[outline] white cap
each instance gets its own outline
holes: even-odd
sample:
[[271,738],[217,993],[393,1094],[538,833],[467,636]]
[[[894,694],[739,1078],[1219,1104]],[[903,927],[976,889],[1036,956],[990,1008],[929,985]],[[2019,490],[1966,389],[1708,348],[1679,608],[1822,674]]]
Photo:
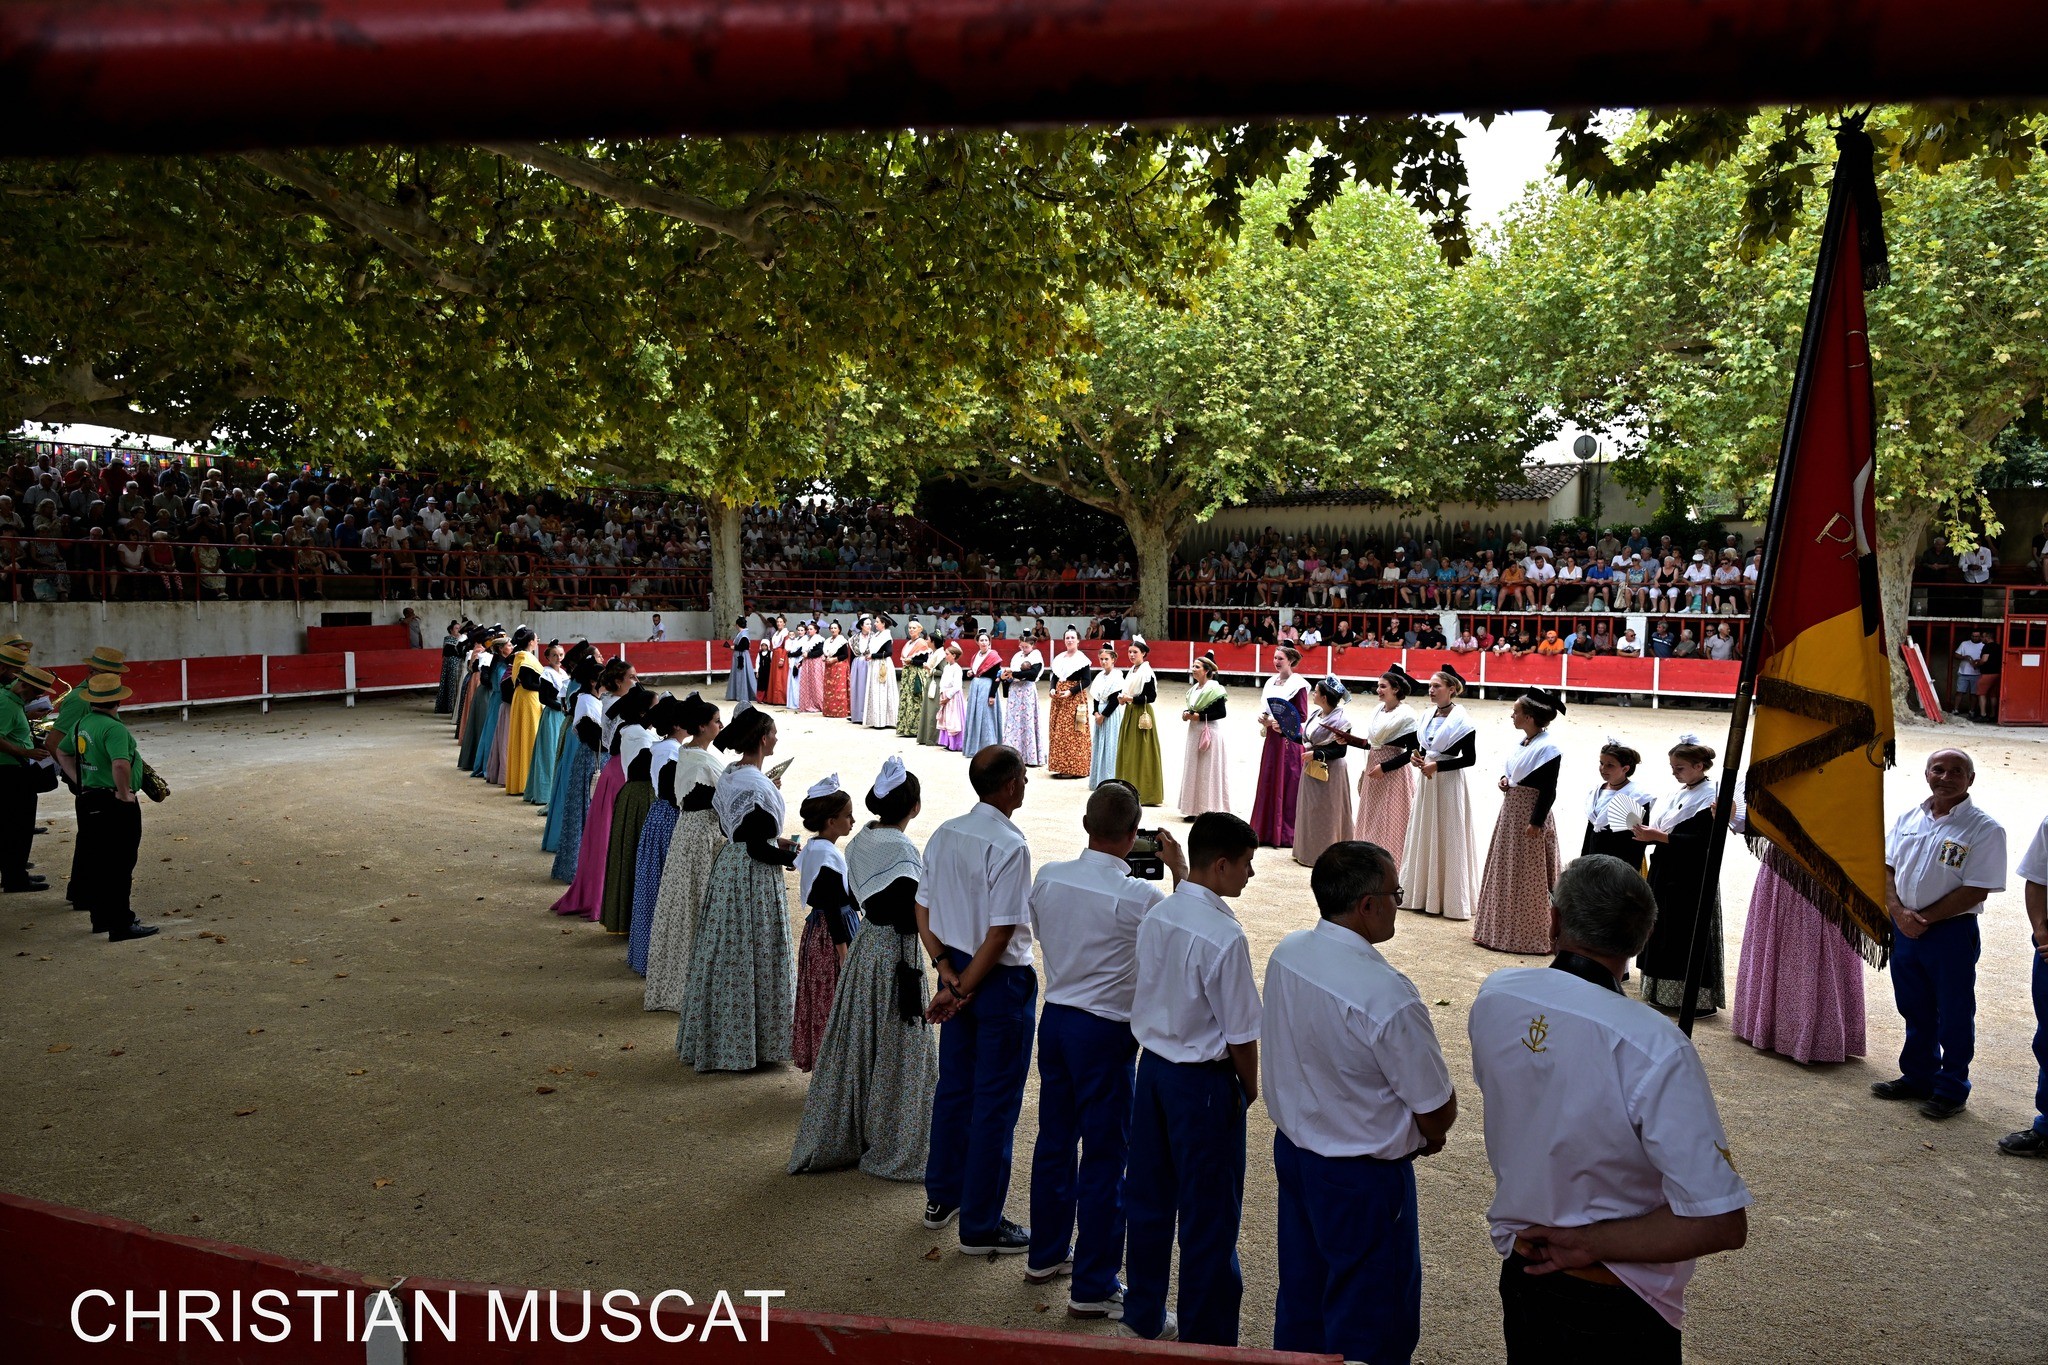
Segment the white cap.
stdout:
[[841,791],[838,775],[834,773],[815,783],[806,791],[806,799],[815,799],[831,795]]
[[891,754],[886,759],[873,785],[873,794],[878,798],[885,798],[904,783],[908,774],[899,755]]

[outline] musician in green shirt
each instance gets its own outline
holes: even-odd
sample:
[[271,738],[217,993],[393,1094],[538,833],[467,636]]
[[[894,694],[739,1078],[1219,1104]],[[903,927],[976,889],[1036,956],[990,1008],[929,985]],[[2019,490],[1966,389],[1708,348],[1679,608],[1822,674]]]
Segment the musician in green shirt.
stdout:
[[0,692],[0,892],[11,893],[46,891],[47,881],[30,873],[28,862],[36,816],[37,792],[35,765],[42,752],[35,744],[24,704],[47,690],[56,680],[45,671],[9,657],[4,662],[11,672]]
[[60,762],[79,787],[78,857],[74,867],[72,898],[77,907],[91,912],[93,933],[107,933],[112,943],[153,936],[159,927],[140,923],[131,907],[132,882],[141,838],[140,806],[135,788],[143,766],[133,736],[117,716],[119,703],[133,694],[114,673],[96,673],[76,691],[83,693],[91,711],[76,723],[70,739],[59,750]]
[[[82,684],[67,691],[56,705],[53,723],[45,737],[45,747],[63,764],[66,751],[75,753],[74,739],[77,725],[92,709]],[[127,672],[124,652],[110,647],[97,647],[85,662],[92,675],[109,675],[118,678]],[[82,864],[83,840],[74,841],[74,850],[66,892],[67,899],[78,905],[76,890]],[[76,802],[79,789],[73,776],[71,765],[65,764],[64,770]]]

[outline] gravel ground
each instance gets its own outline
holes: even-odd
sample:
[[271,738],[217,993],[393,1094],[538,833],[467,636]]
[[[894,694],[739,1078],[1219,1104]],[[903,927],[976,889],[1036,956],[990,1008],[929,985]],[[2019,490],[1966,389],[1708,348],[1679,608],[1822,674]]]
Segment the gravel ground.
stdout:
[[[176,786],[169,804],[148,809],[136,904],[167,932],[131,946],[95,941],[55,894],[8,900],[0,1036],[11,1102],[0,1108],[1,1184],[15,1191],[352,1269],[570,1287],[784,1288],[789,1307],[1088,1332],[1059,1313],[1062,1290],[1024,1285],[1017,1262],[968,1261],[916,1223],[922,1192],[850,1173],[793,1179],[783,1173],[806,1082],[800,1072],[698,1077],[674,1059],[675,1016],[645,1013],[619,938],[555,920],[536,810],[456,772],[446,728],[419,698],[139,721],[141,746]],[[1689,1352],[1695,1361],[1900,1360],[1933,1354],[1976,1362],[2043,1360],[2048,1314],[2034,1290],[2048,1166],[2001,1157],[1994,1139],[2030,1120],[2034,1079],[2024,917],[2017,885],[1990,901],[1980,976],[1976,1090],[1968,1114],[1939,1126],[1867,1096],[1901,1041],[1887,981],[1869,974],[1871,1061],[1808,1069],[1733,1041],[1723,1015],[1697,1030],[1739,1164],[1756,1193],[1749,1247],[1704,1265],[1690,1295]],[[1476,947],[1462,926],[1405,914],[1388,952],[1433,1002],[1464,1110],[1446,1152],[1419,1167],[1425,1273],[1422,1362],[1498,1359],[1497,1263],[1483,1221],[1491,1189],[1462,1019],[1481,978],[1513,960]],[[1981,770],[1977,793],[2020,846],[2040,819],[2048,750],[2024,732],[1963,729]],[[1245,1344],[1269,1343],[1275,1278],[1270,1119],[1254,1107],[1244,1231]],[[1614,730],[1655,754],[1685,729],[1724,734],[1722,713],[1586,707],[1560,725],[1570,791],[1590,784],[1600,735]],[[898,740],[833,720],[781,718],[791,792],[834,768],[861,790]],[[1314,919],[1305,870],[1266,850],[1241,908],[1259,966],[1279,936]],[[1086,784],[1038,779],[1020,816],[1041,860],[1074,855]],[[927,788],[918,839],[971,801],[961,760],[929,749],[906,754]],[[1231,792],[1248,808],[1257,770],[1249,692],[1232,693]],[[1723,876],[1731,984],[1754,860],[1736,843]],[[1889,792],[1894,812],[1918,797],[1920,764],[1941,739],[1911,730]],[[67,867],[74,825],[65,802],[47,802],[50,833],[36,842],[46,872]],[[1503,704],[1476,703],[1484,771],[1491,773],[1510,738]],[[1024,1217],[1036,1086],[1021,1121],[1010,1211]],[[1479,782],[1476,821],[1490,831],[1499,794]],[[1169,723],[1167,791],[1176,790],[1180,739]]]

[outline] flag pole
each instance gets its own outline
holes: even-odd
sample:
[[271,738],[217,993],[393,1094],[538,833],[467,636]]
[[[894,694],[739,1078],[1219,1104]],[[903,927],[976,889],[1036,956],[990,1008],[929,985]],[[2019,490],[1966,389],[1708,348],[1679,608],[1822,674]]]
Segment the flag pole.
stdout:
[[1849,200],[1840,171],[1843,159],[1851,155],[1872,156],[1872,148],[1858,115],[1846,120],[1837,135],[1838,160],[1831,182],[1828,205],[1767,519],[1758,587],[1745,634],[1742,657],[1704,869],[1695,908],[1678,1024],[1690,1038],[1698,1012],[1698,995],[1705,969],[1705,922],[1716,901],[1738,775],[1743,759],[1758,670],[1762,659],[1762,623],[1768,620],[1774,594],[1793,466],[1804,426],[1814,364],[1837,256],[1843,245],[1843,228]]

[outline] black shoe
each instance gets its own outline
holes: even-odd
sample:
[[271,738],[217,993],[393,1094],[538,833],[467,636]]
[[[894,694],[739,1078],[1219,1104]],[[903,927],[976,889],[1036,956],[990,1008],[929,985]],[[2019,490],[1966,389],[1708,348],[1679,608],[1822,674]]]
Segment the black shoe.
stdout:
[[9,894],[47,891],[48,887],[47,880],[31,877],[17,884],[0,886],[0,893]]
[[950,1224],[958,1214],[958,1205],[949,1206],[934,1202],[928,1202],[924,1210],[922,1221],[924,1227],[932,1229],[942,1228]]
[[110,931],[109,942],[122,942],[154,936],[160,932],[159,926],[147,924],[136,921],[121,929]]
[[964,1255],[996,1255],[1019,1254],[1028,1252],[1031,1238],[1029,1230],[1004,1217],[992,1235],[970,1242],[963,1236],[958,1249]]
[[1878,1098],[1890,1101],[1926,1101],[1932,1098],[1931,1091],[1912,1085],[1902,1077],[1894,1080],[1873,1083],[1870,1087],[1871,1093]]
[[2019,1157],[2048,1158],[2048,1134],[2031,1127],[2010,1134],[1999,1140],[1998,1149],[2005,1154]]
[[1945,1100],[1938,1097],[1931,1097],[1922,1102],[1918,1107],[1918,1111],[1923,1117],[1936,1121],[1942,1121],[1963,1113],[1966,1107],[1966,1102]]

